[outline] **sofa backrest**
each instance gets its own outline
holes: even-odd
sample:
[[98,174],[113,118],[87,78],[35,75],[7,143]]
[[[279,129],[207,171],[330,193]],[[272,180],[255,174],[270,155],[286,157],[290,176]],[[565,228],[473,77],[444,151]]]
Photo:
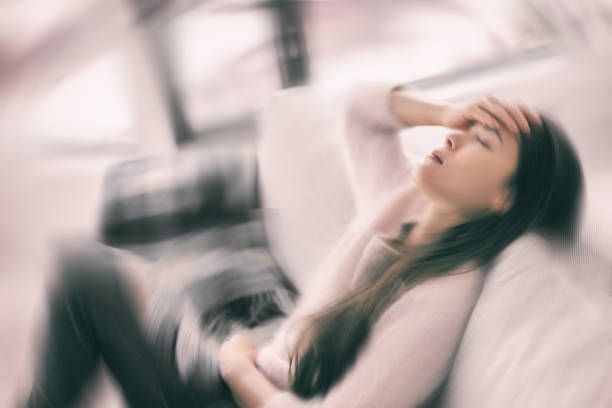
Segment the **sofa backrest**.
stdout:
[[270,97],[258,112],[257,119],[258,134],[257,143],[258,166],[261,199],[266,216],[271,248],[289,277],[299,289],[303,288],[306,281],[340,236],[354,213],[355,209],[347,172],[342,159],[338,135],[341,111],[341,100],[337,95],[313,86],[301,86],[278,91]]

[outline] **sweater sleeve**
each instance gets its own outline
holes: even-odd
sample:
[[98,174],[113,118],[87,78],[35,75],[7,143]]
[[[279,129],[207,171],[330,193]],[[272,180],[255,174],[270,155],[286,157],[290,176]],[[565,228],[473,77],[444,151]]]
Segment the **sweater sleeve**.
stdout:
[[305,400],[287,390],[277,394],[264,403],[263,408],[328,408],[351,407],[357,408],[382,407],[415,407],[426,401],[437,389],[447,375],[467,321],[477,297],[476,287],[465,290],[446,284],[446,290],[442,287],[435,288],[426,295],[407,292],[385,312],[374,326],[369,340],[365,345],[355,363],[325,397]]
[[391,90],[396,86],[389,83],[368,81],[357,83],[349,88],[345,95],[345,103],[343,111],[344,127],[342,133],[342,142],[346,147],[344,154],[356,202],[357,211],[361,213],[370,211],[386,194],[404,183],[408,183],[412,165],[404,154],[399,134],[401,130],[408,127],[393,113],[390,103]]
[[309,282],[300,297],[294,310],[281,325],[269,342],[260,349],[256,363],[259,369],[277,386],[283,389],[289,389],[289,357],[292,346],[296,341],[299,331],[299,325],[305,317],[323,307],[346,290],[346,285],[350,284],[350,274],[352,270],[342,263],[346,259],[341,256],[351,246],[355,239],[360,239],[356,231],[361,227],[356,218],[349,226],[338,243],[325,259]]

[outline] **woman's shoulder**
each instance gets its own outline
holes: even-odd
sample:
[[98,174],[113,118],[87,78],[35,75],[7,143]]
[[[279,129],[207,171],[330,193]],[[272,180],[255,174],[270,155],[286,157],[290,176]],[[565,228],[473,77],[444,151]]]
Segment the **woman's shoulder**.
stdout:
[[480,293],[484,279],[484,270],[472,263],[466,263],[442,275],[429,278],[411,288],[408,292],[413,298],[427,300],[440,303],[456,303],[464,301],[469,302],[474,301]]
[[424,298],[436,302],[452,311],[462,306],[470,309],[475,303],[481,292],[485,274],[483,269],[469,264],[465,264],[446,274],[439,277],[435,277],[425,281],[421,285],[417,285],[412,291],[412,296],[416,298]]
[[383,314],[378,324],[385,326],[395,322],[405,322],[409,324],[417,319],[444,315],[456,320],[464,320],[469,314],[476,303],[481,291],[484,278],[484,271],[480,268],[472,268],[466,272],[460,272],[460,267],[444,275],[429,278],[417,284],[402,294]]

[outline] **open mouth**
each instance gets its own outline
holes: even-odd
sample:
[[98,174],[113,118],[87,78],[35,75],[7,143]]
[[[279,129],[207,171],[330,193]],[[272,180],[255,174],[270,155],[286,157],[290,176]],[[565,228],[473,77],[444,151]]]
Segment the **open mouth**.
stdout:
[[443,162],[440,156],[435,152],[431,152],[428,157],[437,162],[440,164],[443,164]]

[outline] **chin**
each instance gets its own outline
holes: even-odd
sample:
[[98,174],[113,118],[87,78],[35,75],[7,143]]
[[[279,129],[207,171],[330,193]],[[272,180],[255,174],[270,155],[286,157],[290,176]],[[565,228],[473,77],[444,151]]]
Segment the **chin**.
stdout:
[[442,203],[448,203],[448,193],[445,189],[444,181],[440,180],[440,176],[430,171],[431,169],[422,165],[415,168],[412,174],[412,179],[415,185],[429,200]]
[[412,179],[416,188],[428,201],[437,200],[437,195],[433,186],[427,183],[427,179],[422,177],[423,176],[417,173],[413,173]]
[[417,188],[426,195],[430,198],[431,190],[430,176],[426,168],[422,165],[417,165],[412,173],[412,180]]

